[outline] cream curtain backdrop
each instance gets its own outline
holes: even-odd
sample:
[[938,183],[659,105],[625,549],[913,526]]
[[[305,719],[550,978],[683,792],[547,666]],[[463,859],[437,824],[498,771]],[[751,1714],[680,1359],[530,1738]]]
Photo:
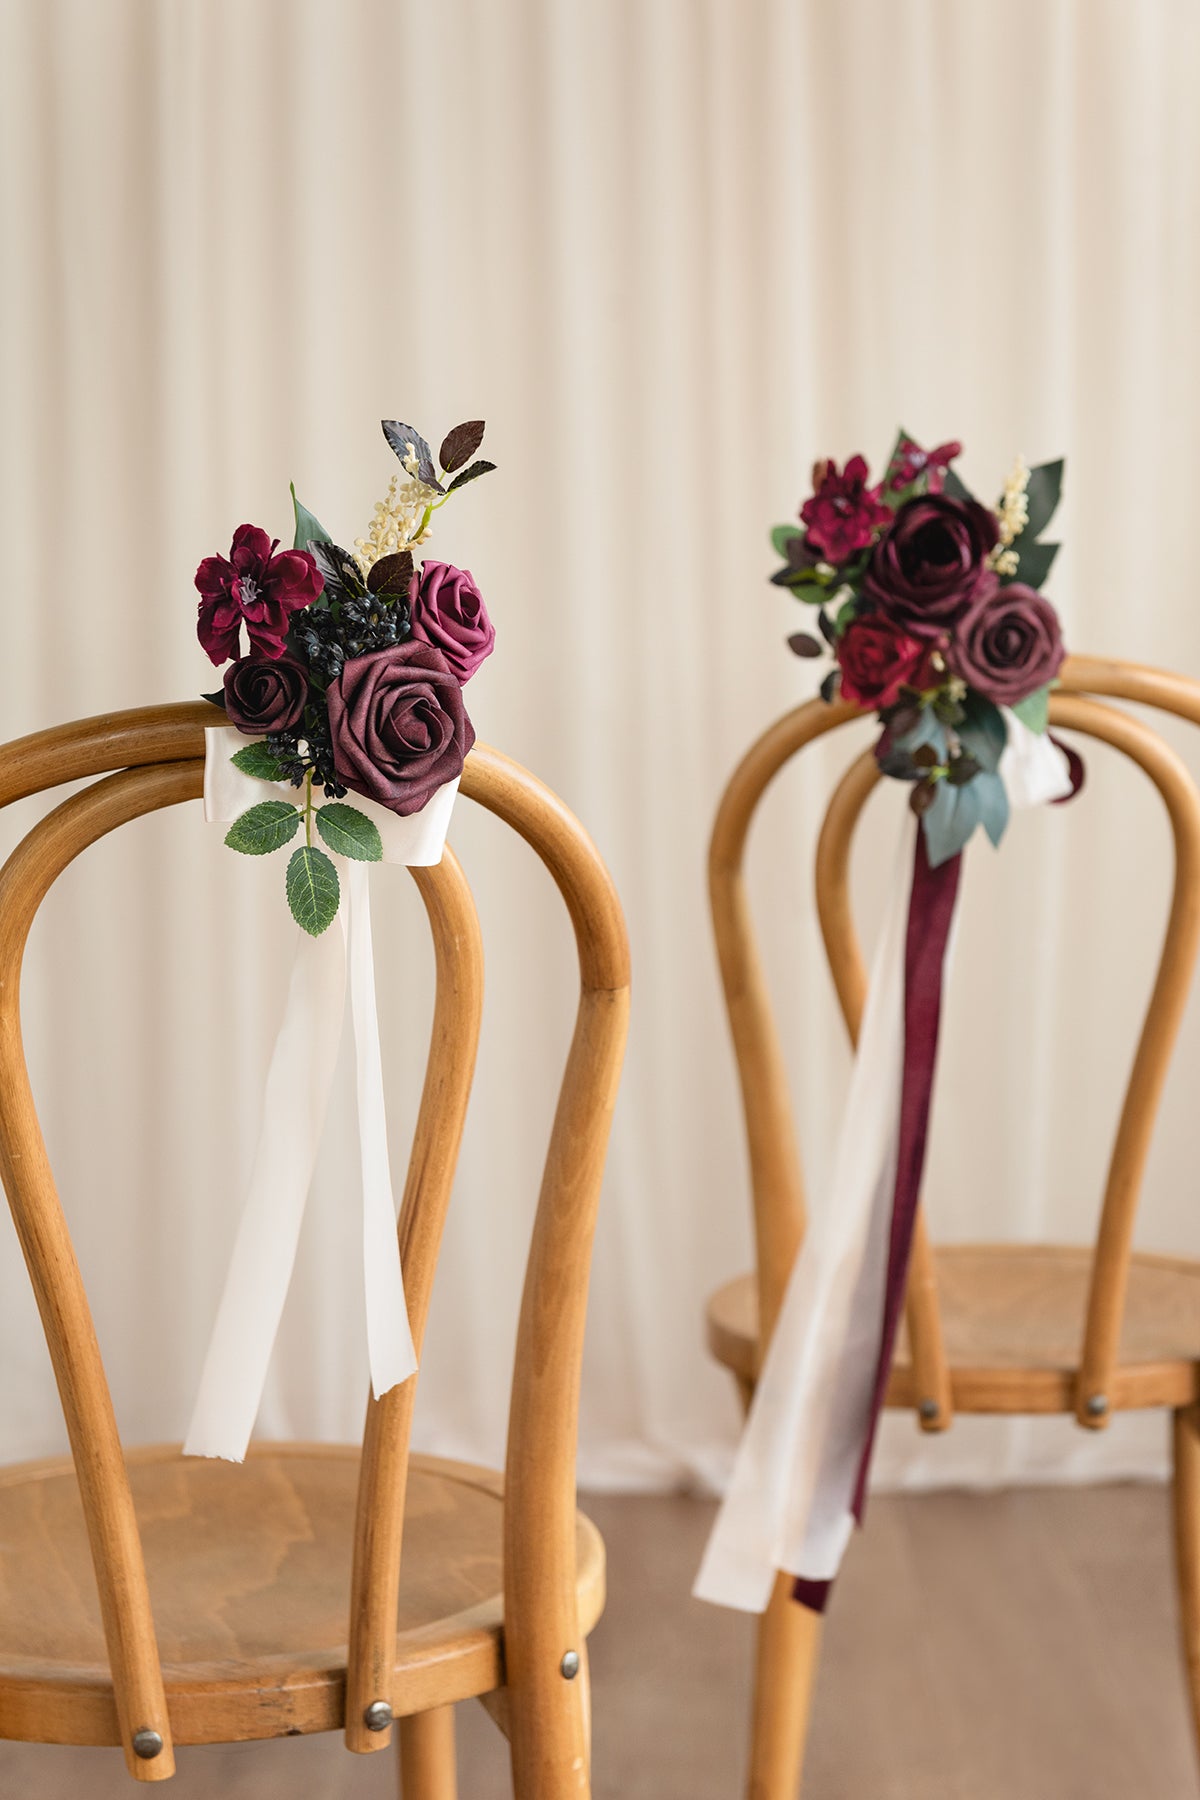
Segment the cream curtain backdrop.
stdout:
[[[927,441],[964,436],[968,479],[996,488],[1013,455],[1069,457],[1062,554],[1050,588],[1078,648],[1200,669],[1194,545],[1200,405],[1200,14],[1190,0],[809,0],[6,0],[2,25],[3,737],[100,710],[193,696],[214,681],[193,636],[192,570],[244,518],[288,532],[288,481],[339,537],[360,533],[393,468],[377,420],[399,414],[432,433],[481,413],[499,471],[440,515],[433,552],[469,566],[483,584],[501,639],[468,696],[479,732],[535,769],[578,811],[609,861],[628,911],[637,973],[634,1024],[597,1249],[581,1429],[584,1480],[631,1486],[720,1481],[737,1432],[733,1392],[700,1351],[701,1296],[749,1260],[741,1125],[708,933],[703,872],[707,831],[722,782],[751,738],[814,683],[783,646],[796,605],[768,585],[767,526],[792,515],[816,454],[884,453],[898,419]],[[191,806],[131,827],[69,870],[34,932],[25,981],[33,1073],[127,1436],[182,1435],[226,1265],[291,954],[279,862],[235,858]],[[1134,775],[1093,754],[1088,796],[1067,812],[1018,820],[1002,855],[972,847],[936,1127],[930,1207],[944,1237],[1087,1236],[1165,902],[1167,831]],[[451,832],[476,886],[489,954],[489,1007],[476,1099],[438,1285],[419,1396],[423,1444],[498,1461],[519,1279],[572,998],[568,929],[529,855],[463,805]],[[841,756],[819,753],[772,792],[754,846],[754,883],[784,1024],[813,1203],[819,1205],[848,1062],[817,942],[808,870],[820,794]],[[351,1203],[354,1156],[344,1069],[261,1423],[268,1434],[356,1435],[366,1382]],[[1074,1478],[1163,1467],[1161,1425],[1131,1418],[1087,1439],[1066,1423],[963,1426],[933,1444],[893,1419],[878,1470],[890,1482]],[[376,935],[395,1162],[412,1117],[431,999],[423,929],[403,870],[375,876]],[[7,1213],[0,1227],[0,1451],[7,1460],[62,1443],[48,1364]],[[1200,1253],[1195,1091],[1200,1017],[1192,1008],[1157,1140],[1141,1226],[1144,1245]],[[858,868],[869,928],[893,828]],[[6,848],[38,811],[26,803],[0,826]]]

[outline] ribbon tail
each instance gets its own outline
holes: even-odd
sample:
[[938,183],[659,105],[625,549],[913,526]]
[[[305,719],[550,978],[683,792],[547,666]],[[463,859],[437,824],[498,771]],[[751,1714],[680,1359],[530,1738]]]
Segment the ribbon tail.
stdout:
[[243,1461],[258,1411],[290,1279],[337,1060],[346,986],[346,948],[342,931],[330,930],[318,938],[300,937],[283,1016],[268,1070],[262,1120],[248,1191],[183,1453]]
[[388,1152],[384,1088],[379,1037],[367,866],[354,860],[344,867],[344,888],[351,1002],[356,1058],[356,1079],[362,1186],[362,1242],[367,1335],[372,1391],[377,1398],[415,1373],[417,1360],[408,1318],[397,1239],[395,1205]]

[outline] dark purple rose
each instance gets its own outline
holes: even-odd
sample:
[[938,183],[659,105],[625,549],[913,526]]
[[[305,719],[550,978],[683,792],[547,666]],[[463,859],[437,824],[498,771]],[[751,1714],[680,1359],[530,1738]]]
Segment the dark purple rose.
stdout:
[[234,534],[229,558],[209,556],[200,563],[194,579],[200,595],[197,635],[211,661],[217,665],[239,654],[241,624],[247,627],[251,650],[273,660],[283,656],[290,614],[312,603],[324,589],[324,579],[309,551],[276,552],[279,544],[258,527],[243,523]]
[[877,542],[864,578],[863,594],[910,631],[931,635],[951,627],[967,607],[988,555],[999,539],[996,516],[976,501],[960,501],[938,493],[910,500],[898,509],[891,529]]
[[233,662],[224,675],[225,709],[229,722],[246,735],[257,736],[290,730],[302,720],[308,693],[307,673],[299,663],[285,656],[276,660],[252,656]]
[[465,711],[460,684],[439,649],[411,638],[396,646],[347,661],[326,692],[335,773],[341,784],[403,816],[419,811],[439,787],[459,776],[475,733]]
[[440,650],[448,665],[461,684],[470,678],[493,649],[495,633],[481,595],[469,571],[434,561],[426,561],[411,590],[411,636]]
[[1058,619],[1053,607],[1037,591],[1017,581],[1003,586],[993,573],[982,578],[970,607],[959,623],[946,659],[967,684],[998,705],[1012,705],[1049,683],[1057,673],[1066,655]]

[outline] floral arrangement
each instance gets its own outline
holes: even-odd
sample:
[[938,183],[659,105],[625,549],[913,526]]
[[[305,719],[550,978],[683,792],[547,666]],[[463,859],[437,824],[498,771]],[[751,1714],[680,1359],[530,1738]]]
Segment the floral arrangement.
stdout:
[[800,525],[779,526],[771,542],[786,564],[771,579],[816,608],[820,639],[805,631],[789,638],[791,649],[803,658],[831,654],[834,665],[821,684],[821,695],[877,711],[883,728],[875,753],[884,774],[912,783],[911,806],[921,819],[931,867],[960,852],[978,825],[998,844],[1008,821],[1009,802],[999,769],[1013,716],[1035,734],[1047,731],[1049,696],[1065,654],[1057,613],[1040,591],[1060,547],[1041,538],[1060,500],[1064,465],[1061,460],[1028,469],[1019,456],[994,508],[972,496],[953,468],[962,446],[952,441],[927,452],[901,430],[881,481],[871,487],[866,459],[856,454],[840,472],[835,461],[819,462],[813,470],[813,494],[800,506]]
[[[383,420],[383,434],[403,466],[352,553],[341,548],[291,490],[295,519],[294,546],[287,551],[256,525],[236,529],[228,556],[208,556],[197,567],[198,638],[214,665],[226,664],[222,689],[206,697],[223,709],[230,725],[252,740],[231,759],[247,776],[304,790],[301,805],[285,798],[266,799],[236,818],[224,842],[244,854],[263,855],[284,847],[304,828],[305,842],[290,858],[285,885],[291,912],[303,929],[316,937],[334,920],[340,899],[336,866],[313,842],[313,828],[331,852],[376,862],[384,854],[378,825],[343,797],[350,791],[405,817],[422,809],[437,789],[458,777],[475,738],[461,690],[493,648],[494,629],[471,573],[443,562],[414,559],[413,549],[427,541],[432,515],[459,489],[496,466],[473,458],[484,437],[483,421],[467,421],[446,434],[435,466],[429,444],[407,424]],[[331,804],[314,806],[315,786]]]

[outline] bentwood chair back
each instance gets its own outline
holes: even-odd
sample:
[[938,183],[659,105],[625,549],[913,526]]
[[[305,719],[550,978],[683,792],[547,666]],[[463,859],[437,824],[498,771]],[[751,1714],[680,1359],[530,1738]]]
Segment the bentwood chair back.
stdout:
[[[368,1406],[362,1448],[259,1443],[242,1466],[184,1457],[174,1447],[123,1451],[83,1284],[43,1144],[22,1050],[18,981],[28,929],[53,881],[86,846],[133,818],[201,795],[207,704],[182,704],[114,714],[49,730],[0,748],[0,804],[92,777],[29,832],[0,871],[0,1170],[34,1288],[65,1414],[72,1459],[0,1470],[0,1737],[53,1744],[122,1744],[130,1774],[146,1782],[172,1775],[175,1745],[239,1741],[342,1729],[351,1751],[381,1750],[398,1720],[405,1800],[453,1800],[453,1702],[479,1696],[510,1740],[514,1792],[522,1800],[562,1800],[590,1794],[587,1635],[603,1607],[604,1545],[576,1508],[574,1475],[579,1377],[593,1227],[628,1018],[628,953],[620,906],[602,861],[575,819],[544,786],[496,751],[477,746],[465,767],[460,793],[498,816],[530,844],[555,881],[575,931],[581,989],[529,1251],[515,1354],[505,1475],[408,1453],[416,1376]],[[439,867],[411,870],[427,912],[437,968],[430,1055],[398,1226],[413,1338],[421,1340],[472,1080],[482,1005],[482,963],[477,913],[461,867],[448,849]]]
[[[1103,1430],[1118,1410],[1168,1407],[1174,1414],[1176,1544],[1184,1645],[1196,1729],[1200,1719],[1200,1262],[1134,1253],[1134,1223],[1156,1115],[1192,976],[1200,933],[1200,793],[1182,760],[1149,725],[1108,701],[1141,703],[1200,725],[1200,682],[1130,664],[1073,656],[1049,705],[1052,727],[1097,739],[1124,753],[1149,777],[1168,814],[1174,849],[1174,881],[1158,968],[1122,1104],[1093,1246],[987,1245],[932,1248],[919,1212],[907,1288],[906,1327],[891,1374],[887,1405],[915,1409],[922,1431],[944,1432],[957,1413],[1070,1414],[1087,1430]],[[783,717],[756,742],[733,775],[717,812],[710,850],[710,897],[726,1005],[735,1049],[748,1144],[756,1249],[756,1270],[716,1291],[707,1307],[708,1348],[734,1375],[747,1405],[805,1227],[803,1183],[781,1051],[756,945],[742,869],[747,836],[758,804],[771,779],[804,747],[862,714],[853,706],[813,700]],[[791,1579],[781,1576],[759,1627],[747,1793],[755,1800],[793,1800],[800,1775],[820,1620],[791,1600]],[[850,1039],[857,1040],[868,980],[849,902],[849,862],[853,833],[879,773],[869,750],[850,765],[830,798],[815,853],[816,898],[825,950]]]

